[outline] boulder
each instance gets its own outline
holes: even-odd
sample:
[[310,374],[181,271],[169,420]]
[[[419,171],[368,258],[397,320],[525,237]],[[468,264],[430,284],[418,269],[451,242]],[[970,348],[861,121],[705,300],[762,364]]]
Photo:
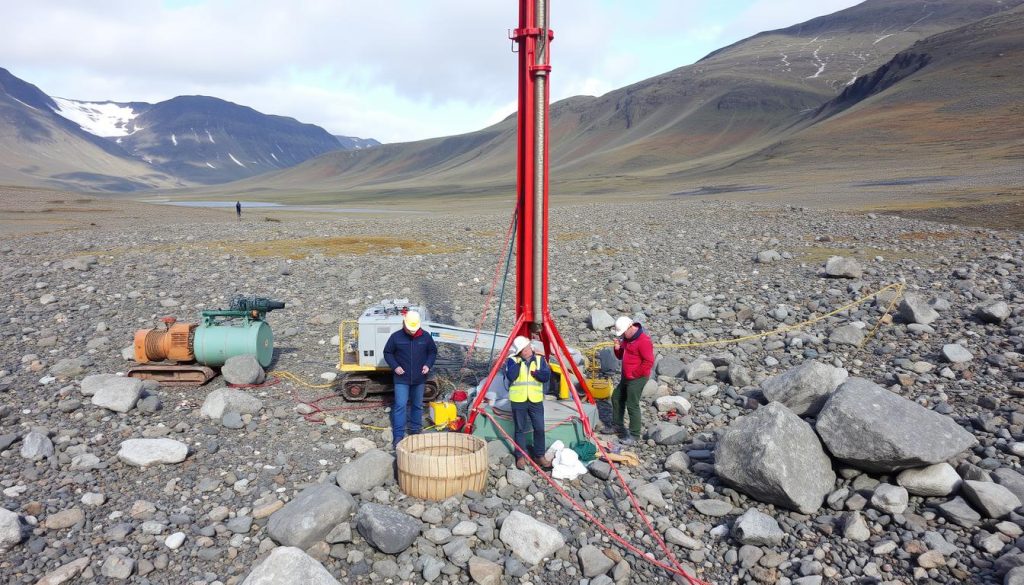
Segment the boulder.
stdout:
[[991,474],[993,480],[997,483],[1008,489],[1024,503],[1024,476],[1010,468],[1005,467],[994,470]]
[[983,513],[986,517],[996,519],[1003,518],[1007,516],[1021,505],[1021,501],[1008,489],[1000,484],[982,481],[964,480],[961,490],[965,498],[974,508]]
[[974,446],[978,440],[948,417],[925,408],[864,379],[851,377],[833,393],[819,414],[815,427],[821,439],[833,456],[852,466],[866,471],[884,473],[943,462]]
[[811,426],[779,402],[773,402],[735,421],[723,434],[715,450],[715,472],[723,481],[758,500],[775,504],[807,514],[812,513],[820,507],[825,496],[833,490],[836,478],[829,460]]
[[851,324],[839,327],[831,331],[829,338],[829,342],[833,344],[846,345],[857,347],[862,343],[866,335],[863,329]]
[[116,412],[124,413],[133,409],[141,397],[143,389],[143,381],[135,378],[119,377],[107,378],[105,384],[96,388],[91,399],[92,404]]
[[398,554],[410,547],[421,533],[424,525],[422,521],[401,511],[381,504],[367,503],[360,507],[355,519],[355,523],[358,531],[373,547],[387,554]]
[[938,312],[928,303],[926,298],[913,294],[906,294],[902,300],[898,308],[898,314],[905,322],[927,325],[933,322],[939,318]]
[[602,309],[592,309],[590,315],[590,320],[589,320],[591,329],[595,331],[602,331],[611,328],[614,324],[614,319],[610,316],[608,312]]
[[987,323],[997,324],[1001,323],[1011,315],[1011,310],[1007,303],[1003,301],[999,301],[994,303],[989,304],[978,307],[975,313],[981,320]]
[[599,547],[592,545],[585,545],[578,550],[577,554],[584,577],[590,579],[607,573],[616,563],[602,551]]
[[852,258],[837,256],[832,256],[826,261],[825,270],[826,276],[834,278],[860,278],[863,274],[863,269],[857,260]]
[[802,416],[815,416],[835,389],[848,379],[848,371],[842,368],[838,368],[812,360],[807,360],[801,364],[763,382],[761,388],[766,398],[771,402],[780,402],[796,414]]
[[681,415],[686,415],[692,407],[691,403],[685,398],[681,396],[671,395],[659,397],[655,401],[655,405],[659,412],[676,412]]
[[871,498],[871,503],[873,507],[887,514],[901,514],[907,509],[909,496],[908,491],[903,487],[884,483],[880,483],[875,489]]
[[961,345],[957,344],[945,344],[942,349],[943,356],[948,362],[956,364],[970,362],[974,357],[972,353]]
[[395,457],[379,449],[371,449],[359,457],[341,467],[336,474],[337,485],[351,494],[357,495],[382,485],[394,477],[394,467]]
[[25,532],[22,527],[19,515],[14,512],[0,507],[0,551],[5,551],[21,542],[25,535]]
[[265,373],[255,356],[249,355],[240,355],[228,358],[221,369],[221,373],[228,384],[237,385],[261,384],[265,379]]
[[685,375],[685,370],[686,364],[680,358],[670,355],[665,356],[658,360],[656,368],[656,373],[660,376],[681,377]]
[[659,422],[648,432],[648,438],[655,441],[657,445],[676,445],[684,443],[688,437],[688,433],[686,428],[669,422]]
[[100,390],[106,388],[130,389],[142,387],[142,380],[111,374],[96,374],[87,376],[82,380],[80,385],[82,394],[86,396],[93,396]]
[[559,530],[519,511],[514,509],[505,519],[502,523],[499,535],[500,539],[508,548],[528,565],[533,566],[552,556],[566,544]]
[[474,583],[478,585],[499,585],[502,583],[503,569],[502,565],[490,560],[478,556],[474,556],[469,559],[468,565],[469,573]]
[[714,314],[709,307],[702,303],[696,303],[689,306],[687,310],[686,318],[691,321],[713,319],[715,318]]
[[735,539],[745,545],[762,546],[777,546],[781,544],[785,536],[777,521],[772,517],[761,512],[755,508],[751,508],[735,520],[731,533]]
[[20,452],[22,458],[34,461],[53,456],[55,452],[53,443],[46,434],[38,431],[31,431],[23,437]]
[[129,465],[142,467],[154,464],[170,464],[183,462],[188,454],[188,448],[186,444],[169,438],[154,438],[150,439],[130,439],[122,442],[116,457]]
[[961,497],[958,496],[953,499],[937,506],[938,512],[948,520],[968,529],[975,527],[981,522],[981,516]]
[[268,557],[252,569],[241,585],[290,585],[298,583],[305,585],[341,585],[323,565],[299,548],[287,546],[281,546],[273,549]]
[[254,415],[259,413],[263,407],[262,400],[242,390],[230,388],[220,388],[212,391],[207,395],[202,405],[200,413],[202,417],[221,421],[225,413],[231,412]]
[[63,565],[52,571],[37,581],[35,585],[60,585],[74,582],[78,577],[89,565],[92,558],[87,556],[76,559]]
[[321,483],[306,488],[291,501],[270,516],[267,525],[267,532],[274,541],[286,546],[295,546],[304,550],[321,540],[337,525],[348,520],[356,506],[355,500],[349,493],[334,485]]
[[715,373],[715,367],[713,363],[704,359],[696,359],[685,366],[684,371],[685,379],[690,382],[713,376]]
[[896,480],[898,484],[906,489],[910,494],[928,497],[938,497],[947,496],[955,492],[961,485],[961,478],[950,464],[943,462],[925,467],[907,469],[899,473]]
[[782,260],[782,256],[775,250],[765,250],[757,253],[754,260],[758,263],[762,263],[764,264],[776,262]]

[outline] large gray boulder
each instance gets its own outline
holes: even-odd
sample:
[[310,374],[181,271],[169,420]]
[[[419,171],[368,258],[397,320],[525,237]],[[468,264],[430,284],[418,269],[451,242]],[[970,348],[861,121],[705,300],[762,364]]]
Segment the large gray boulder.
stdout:
[[222,367],[221,372],[226,382],[233,385],[245,385],[262,383],[265,379],[265,372],[255,356],[249,355],[240,355],[228,358]]
[[944,462],[978,443],[974,436],[955,423],[952,419],[923,407],[862,378],[850,378],[833,393],[819,414],[815,427],[821,439],[833,456],[850,465],[866,471],[883,473]]
[[1024,503],[1024,476],[1010,468],[1004,467],[994,470],[991,474],[993,480],[997,483],[1007,488]]
[[171,464],[183,462],[188,454],[188,446],[182,442],[167,438],[145,438],[141,439],[130,439],[122,442],[117,455],[119,459],[129,465],[143,467],[155,464]]
[[834,278],[860,278],[863,273],[863,269],[859,263],[855,259],[841,256],[832,256],[826,261],[825,270],[826,276]]
[[1014,510],[1021,506],[1021,501],[1008,488],[996,483],[980,481],[964,480],[961,490],[966,500],[971,503],[973,507],[990,518],[997,519],[1008,516]]
[[274,548],[268,557],[253,569],[242,583],[242,585],[290,585],[300,583],[304,585],[341,585],[320,563],[298,548],[286,546]]
[[37,431],[30,431],[22,440],[22,444],[20,452],[21,457],[30,460],[38,460],[54,456],[55,451],[53,443],[45,433]]
[[552,556],[566,544],[559,530],[519,511],[515,510],[506,517],[502,524],[499,535],[500,540],[514,553],[528,565],[533,566]]
[[262,410],[263,404],[260,399],[242,390],[230,388],[220,388],[210,392],[205,399],[200,411],[201,417],[217,420],[221,420],[226,413],[233,412],[241,414],[257,414]]
[[590,315],[590,326],[593,331],[602,331],[611,327],[614,325],[614,319],[610,316],[608,312],[602,309],[592,309]]
[[421,533],[424,525],[422,521],[406,513],[381,504],[367,503],[360,507],[355,519],[355,523],[358,531],[372,546],[387,554],[397,554],[407,549]]
[[116,388],[125,389],[142,388],[143,382],[139,379],[111,374],[97,374],[86,376],[81,382],[81,391],[83,395],[92,396],[102,389]]
[[928,303],[927,299],[921,296],[913,294],[907,294],[902,300],[898,308],[898,314],[905,322],[927,325],[933,322],[939,318],[938,312]]
[[[132,410],[141,398],[143,390],[143,381],[136,378],[115,377],[106,379],[104,385],[96,387],[91,399],[92,404],[116,412],[124,413]],[[83,391],[86,386],[83,382]]]
[[385,484],[390,479],[394,477],[394,457],[388,453],[378,449],[371,449],[356,459],[342,466],[335,475],[338,486],[352,494],[359,494]]
[[954,468],[946,462],[942,462],[922,468],[913,468],[902,471],[897,477],[897,483],[905,488],[911,494],[920,496],[935,497],[948,496],[957,490],[962,482],[961,478]]
[[735,421],[723,434],[715,449],[715,472],[726,483],[760,501],[771,503],[807,514],[817,511],[825,496],[833,490],[836,478],[829,459],[810,425],[780,403],[773,402]]
[[780,402],[796,414],[802,416],[816,416],[832,392],[848,378],[848,371],[812,360],[808,360],[801,364],[763,382],[761,387],[766,398],[772,402]]
[[978,307],[975,314],[983,321],[987,323],[997,324],[1002,322],[1011,315],[1011,310],[1007,303],[1003,301],[996,302]]
[[273,540],[285,546],[294,546],[304,550],[321,540],[337,525],[348,520],[356,506],[355,500],[349,493],[334,485],[322,483],[304,489],[293,500],[271,515],[267,524],[268,533]]
[[786,537],[775,518],[761,512],[755,508],[751,508],[735,520],[731,531],[734,538],[743,544],[757,546],[779,546]]
[[18,514],[4,508],[0,508],[0,551],[4,551],[21,542],[25,535]]

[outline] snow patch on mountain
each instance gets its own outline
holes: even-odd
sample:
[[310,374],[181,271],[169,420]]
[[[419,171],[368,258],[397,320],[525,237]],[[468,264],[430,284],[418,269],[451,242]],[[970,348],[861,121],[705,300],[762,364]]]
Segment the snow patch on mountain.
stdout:
[[132,121],[139,115],[131,107],[111,102],[85,102],[56,97],[52,97],[58,107],[55,112],[65,118],[79,125],[81,129],[99,137],[111,137],[128,136],[141,129],[132,125]]

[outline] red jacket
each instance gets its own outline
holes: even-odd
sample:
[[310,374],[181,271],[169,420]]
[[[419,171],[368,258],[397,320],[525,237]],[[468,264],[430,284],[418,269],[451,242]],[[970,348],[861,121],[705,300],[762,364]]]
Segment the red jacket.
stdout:
[[622,340],[619,349],[614,350],[615,356],[622,361],[622,375],[627,380],[649,377],[654,363],[653,342],[638,323],[638,329],[632,338]]

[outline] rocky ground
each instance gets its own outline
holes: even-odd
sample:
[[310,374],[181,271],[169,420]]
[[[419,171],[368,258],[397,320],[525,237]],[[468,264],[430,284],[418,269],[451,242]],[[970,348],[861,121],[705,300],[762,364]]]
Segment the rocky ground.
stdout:
[[[327,393],[288,380],[247,390],[228,390],[222,377],[199,389],[171,389],[94,375],[123,373],[133,332],[168,313],[187,320],[241,292],[286,300],[287,308],[270,314],[278,354],[271,369],[291,371],[315,383],[337,363],[336,325],[382,298],[407,297],[427,303],[438,320],[475,327],[504,241],[509,212],[377,218],[275,216],[242,221],[154,206],[153,212],[39,235],[23,229],[0,238],[0,286],[8,300],[0,316],[0,577],[4,583],[240,583],[308,582],[663,583],[671,577],[626,551],[566,506],[539,475],[515,471],[510,456],[494,450],[486,489],[441,503],[404,497],[388,470],[388,437],[385,406],[335,412],[327,425],[309,422],[300,403]],[[899,218],[755,204],[675,200],[552,209],[551,305],[567,343],[583,349],[610,338],[603,315],[635,314],[661,345],[724,339],[798,325],[891,283],[905,283],[908,298],[859,350],[858,342],[881,319],[892,292],[820,321],[738,344],[686,349],[665,347],[643,406],[651,439],[634,446],[642,465],[622,469],[679,562],[710,583],[821,583],[858,582],[1020,583],[1024,555],[1021,460],[1024,455],[1024,237],[1019,233],[960,228]],[[589,474],[563,485],[624,538],[664,559],[605,466],[595,465]],[[828,276],[825,261],[837,254],[856,262],[833,262]]]

